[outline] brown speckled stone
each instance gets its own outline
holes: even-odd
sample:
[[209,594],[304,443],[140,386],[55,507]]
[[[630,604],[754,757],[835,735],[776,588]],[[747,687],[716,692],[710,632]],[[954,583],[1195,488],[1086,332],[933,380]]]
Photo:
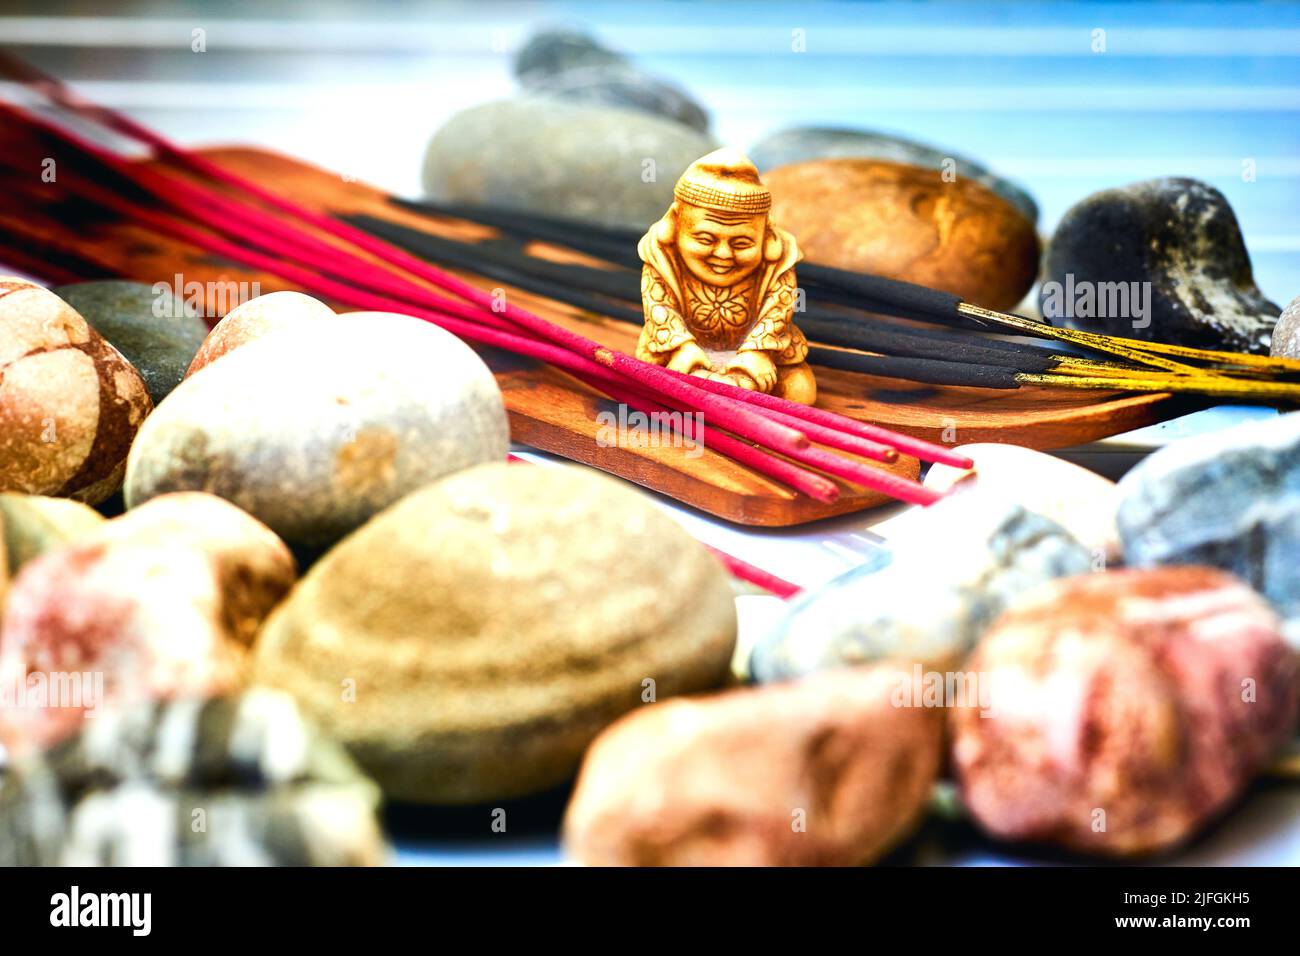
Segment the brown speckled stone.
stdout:
[[820,674],[797,682],[641,706],[600,735],[588,752],[563,826],[566,850],[576,861],[597,866],[624,865],[700,866],[857,865],[873,862],[906,836],[920,819],[941,763],[944,710],[935,707],[897,706],[897,690],[911,675],[884,664]]
[[1281,636],[1279,620],[1264,600],[1235,578],[1213,568],[1192,567],[1115,571],[1067,579],[1041,588],[994,624],[964,668],[991,682],[990,708],[958,707],[952,711],[953,761],[969,809],[983,829],[1003,839],[1054,843],[1082,853],[1125,857],[1163,850],[1183,842],[1230,805],[1294,729],[1297,709],[1297,660]]
[[111,521],[72,544],[29,561],[14,580],[6,601],[0,635],[0,681],[8,688],[32,673],[102,673],[103,700],[81,700],[82,705],[0,710],[0,738],[12,752],[47,745],[79,729],[83,713],[100,705],[158,697],[223,693],[241,685],[246,671],[247,648],[263,618],[295,581],[295,565],[285,545],[263,525],[218,497],[191,493],[164,496]]
[[989,188],[965,177],[947,183],[939,170],[869,159],[839,158],[795,163],[766,172],[763,178],[773,193],[773,218],[796,236],[808,262],[912,282],[957,294],[965,300],[991,309],[1010,309],[1030,290],[1038,269],[1039,243],[1033,221]]
[[469,347],[448,333],[415,318],[378,313],[357,313],[313,320],[311,330],[278,332],[243,346],[182,383],[147,421],[130,454],[125,492],[128,508],[168,491],[202,490],[224,497],[267,524],[291,545],[309,550],[325,548],[404,495],[450,472],[485,462],[505,460],[508,448],[508,426],[502,398],[492,373]]
[[0,277],[0,490],[73,498],[96,505],[120,488],[130,443],[152,406],[141,375],[78,314],[54,294],[23,279]]
[[1036,224],[1039,214],[1035,200],[1020,186],[992,172],[980,163],[946,148],[903,138],[895,134],[856,128],[828,126],[791,126],[769,133],[745,151],[760,171],[814,159],[852,158],[873,159],[942,171],[947,167],[958,178],[971,180],[988,188],[1004,198]]
[[297,328],[320,319],[332,317],[335,313],[319,300],[299,292],[282,291],[259,296],[249,300],[226,314],[207,335],[186,372],[187,378],[239,346],[260,338],[274,331]]
[[317,722],[343,743],[392,798],[438,804],[463,804],[522,796],[559,784],[574,772],[585,748],[601,729],[651,695],[659,699],[718,686],[727,676],[736,633],[735,608],[727,578],[714,558],[641,493],[588,469],[499,464],[464,471],[407,496],[325,554],[265,625],[255,647],[255,681],[288,690]]

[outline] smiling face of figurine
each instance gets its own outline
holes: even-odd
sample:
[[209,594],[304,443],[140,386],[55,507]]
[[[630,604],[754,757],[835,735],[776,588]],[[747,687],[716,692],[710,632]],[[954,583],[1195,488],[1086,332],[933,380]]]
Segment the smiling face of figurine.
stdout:
[[731,287],[752,274],[762,261],[767,215],[717,211],[679,202],[676,246],[683,264],[696,279],[713,286]]

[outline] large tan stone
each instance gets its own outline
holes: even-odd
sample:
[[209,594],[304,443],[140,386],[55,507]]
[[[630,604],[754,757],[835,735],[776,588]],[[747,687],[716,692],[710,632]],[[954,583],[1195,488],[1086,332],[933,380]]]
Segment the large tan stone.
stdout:
[[728,578],[712,556],[640,493],[609,477],[578,467],[546,468],[501,463],[464,471],[404,498],[336,546],[310,570],[285,604],[268,620],[256,645],[255,680],[290,691],[322,726],[341,740],[392,798],[442,804],[464,804],[526,795],[560,783],[574,772],[585,748],[602,728],[650,696],[658,699],[717,686],[727,677],[737,626]]

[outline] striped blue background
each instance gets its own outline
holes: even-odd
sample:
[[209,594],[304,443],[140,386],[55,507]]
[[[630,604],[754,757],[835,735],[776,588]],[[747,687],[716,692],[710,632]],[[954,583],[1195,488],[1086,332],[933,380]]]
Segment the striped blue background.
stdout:
[[[633,4],[603,14],[601,35],[641,46],[645,62],[687,81],[715,109],[720,133],[743,143],[788,122],[851,125],[894,131],[978,158],[1024,184],[1040,203],[1043,230],[1049,231],[1069,206],[1092,191],[1149,177],[1182,174],[1206,180],[1225,192],[1243,224],[1261,287],[1281,305],[1300,293],[1300,8],[1279,4],[1114,4],[823,3],[767,5],[745,13],[743,42],[728,46],[728,7],[667,4],[710,30],[680,53],[660,48],[681,29],[658,27],[645,37],[643,24],[662,4]],[[807,53],[789,52],[790,33],[805,29]],[[1094,29],[1105,30],[1106,53],[1092,52]],[[1255,182],[1242,179],[1245,160],[1254,162]]]
[[[11,0],[0,9],[0,41],[78,83],[88,94],[128,110],[188,143],[251,141],[297,154],[402,193],[417,193],[422,147],[435,129],[458,109],[513,92],[509,60],[533,29],[555,23],[580,26],[676,79],[712,110],[719,138],[744,147],[769,131],[795,123],[855,125],[901,133],[983,161],[1027,186],[1042,208],[1041,228],[1048,232],[1072,203],[1097,189],[1160,175],[1188,175],[1207,180],[1226,193],[1241,219],[1262,289],[1282,305],[1300,291],[1300,8],[1292,4],[1067,3],[1043,4],[822,2],[747,4],[709,2],[555,3],[290,2],[282,0],[172,4],[126,0],[112,4]],[[195,55],[189,47],[193,27],[206,29],[208,52]],[[1105,30],[1106,52],[1093,53],[1093,30]],[[806,53],[791,51],[793,31],[804,30]],[[1245,160],[1255,162],[1256,182],[1242,181]]]

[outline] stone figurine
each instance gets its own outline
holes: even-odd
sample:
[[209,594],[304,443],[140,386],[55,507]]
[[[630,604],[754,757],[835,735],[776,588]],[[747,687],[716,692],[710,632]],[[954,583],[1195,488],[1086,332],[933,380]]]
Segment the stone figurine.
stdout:
[[736,149],[724,148],[706,155],[687,168],[675,186],[673,204],[641,240],[637,249],[643,262],[642,294],[645,322],[635,353],[639,359],[685,373],[723,381],[809,405],[816,401],[816,383],[807,359],[808,343],[794,322],[797,294],[794,266],[802,256],[793,235],[774,224],[769,214],[773,200],[753,164]]

